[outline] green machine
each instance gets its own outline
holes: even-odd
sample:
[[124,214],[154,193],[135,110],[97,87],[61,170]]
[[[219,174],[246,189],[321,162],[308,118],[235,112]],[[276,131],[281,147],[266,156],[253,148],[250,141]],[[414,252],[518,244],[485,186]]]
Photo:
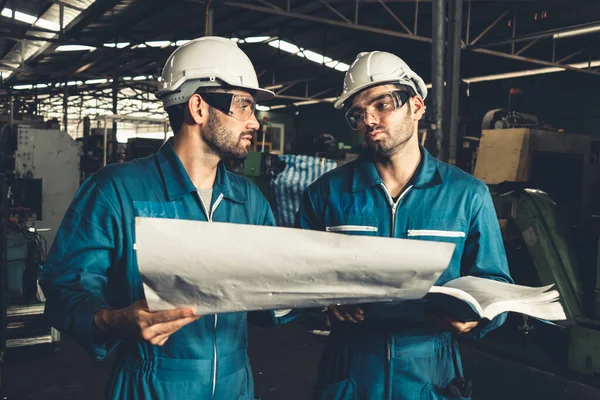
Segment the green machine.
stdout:
[[[554,283],[560,292],[567,319],[564,323],[567,340],[567,362],[568,368],[577,372],[591,374],[600,373],[600,306],[598,293],[600,288],[600,261],[597,257],[578,257],[578,252],[583,250],[574,246],[574,237],[561,219],[561,214],[555,202],[545,192],[525,188],[516,204],[515,222],[522,235],[542,285]],[[598,236],[590,233],[594,246],[597,254]],[[596,283],[595,287],[591,287],[590,282]]]
[[[517,283],[536,286],[554,284],[560,293],[567,320],[559,322],[560,327],[538,323],[552,338],[547,340],[545,352],[560,352],[562,367],[583,374],[600,374],[600,219],[600,171],[596,143],[590,136],[527,128],[483,130],[473,174],[488,184],[494,200],[504,239],[512,275]],[[527,334],[531,328],[525,318],[523,326],[517,327]],[[524,352],[523,347],[515,347],[516,352]]]
[[250,151],[243,164],[242,174],[255,183],[272,206],[273,206],[269,188],[270,181],[285,168],[285,162],[278,159],[278,155],[265,152],[260,152]]

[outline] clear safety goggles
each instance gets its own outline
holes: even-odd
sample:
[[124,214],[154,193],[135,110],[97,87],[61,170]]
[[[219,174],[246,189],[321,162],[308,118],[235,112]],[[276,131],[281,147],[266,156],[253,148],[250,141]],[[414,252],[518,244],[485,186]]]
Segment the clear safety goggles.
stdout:
[[367,113],[378,120],[387,116],[403,106],[411,96],[410,92],[403,90],[398,90],[396,91],[382,93],[375,95],[371,98],[362,101],[356,104],[346,111],[345,116],[348,123],[353,130],[358,130],[364,127]]
[[250,120],[255,113],[256,109],[256,101],[253,97],[237,94],[224,92],[196,91],[209,105],[238,120],[244,122]]

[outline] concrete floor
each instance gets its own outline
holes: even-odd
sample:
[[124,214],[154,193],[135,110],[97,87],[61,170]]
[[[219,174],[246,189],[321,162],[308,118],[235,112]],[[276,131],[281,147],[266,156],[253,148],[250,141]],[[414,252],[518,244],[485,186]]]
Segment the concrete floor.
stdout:
[[[9,400],[68,400],[103,400],[103,391],[110,369],[110,360],[95,363],[71,340],[63,337],[58,350],[48,347],[34,347],[11,349],[6,354],[3,375],[5,390],[4,399]],[[311,398],[311,387],[315,379],[318,360],[325,338],[308,333],[305,325],[297,322],[278,328],[250,328],[250,355],[255,376],[256,394],[262,400],[306,400]],[[540,399],[573,400],[600,399],[600,389],[508,359],[486,353],[471,346],[461,345],[465,368],[465,375],[474,381],[474,400]]]

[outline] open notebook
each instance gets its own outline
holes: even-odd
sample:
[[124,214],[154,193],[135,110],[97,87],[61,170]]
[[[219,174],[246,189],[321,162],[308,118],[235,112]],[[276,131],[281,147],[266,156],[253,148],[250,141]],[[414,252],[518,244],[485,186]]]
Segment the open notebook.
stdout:
[[559,300],[559,294],[557,290],[551,290],[553,285],[541,287],[530,287],[470,276],[465,276],[451,281],[441,286],[433,286],[425,297],[425,301],[435,309],[458,321],[477,321],[481,319],[492,319],[503,312],[514,312],[528,315],[543,320],[565,320],[566,318],[563,308]]

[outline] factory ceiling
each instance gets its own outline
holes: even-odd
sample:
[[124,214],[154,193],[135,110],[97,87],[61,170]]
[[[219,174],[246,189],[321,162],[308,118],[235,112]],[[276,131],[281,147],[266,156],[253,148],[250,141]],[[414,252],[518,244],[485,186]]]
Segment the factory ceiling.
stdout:
[[[6,108],[11,96],[19,108],[33,107],[49,116],[60,115],[66,103],[71,115],[117,113],[140,117],[163,117],[161,106],[153,97],[163,63],[175,47],[209,32],[238,42],[254,63],[261,85],[276,91],[276,98],[260,106],[274,109],[318,102],[329,102],[339,93],[344,73],[358,52],[378,49],[394,52],[403,58],[429,83],[432,75],[431,56],[432,2],[425,0],[236,0],[0,0],[0,100]],[[461,81],[467,84],[534,74],[560,72],[597,75],[600,83],[600,2],[592,0],[487,1],[479,0],[463,0]]]

